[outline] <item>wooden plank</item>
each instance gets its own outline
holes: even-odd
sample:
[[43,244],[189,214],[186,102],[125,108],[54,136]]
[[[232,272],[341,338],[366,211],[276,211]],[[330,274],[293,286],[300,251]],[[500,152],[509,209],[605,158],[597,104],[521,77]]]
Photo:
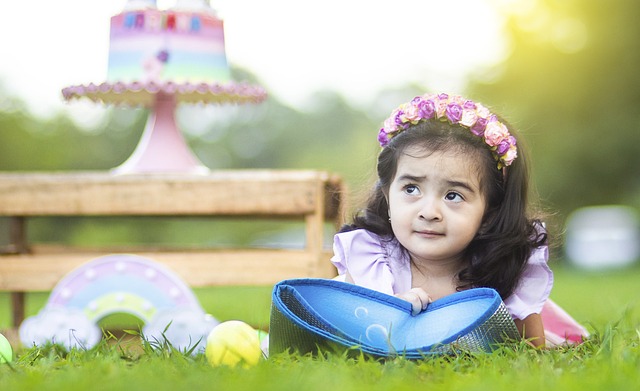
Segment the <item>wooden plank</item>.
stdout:
[[[203,287],[233,285],[271,285],[283,279],[309,277],[332,278],[335,274],[335,270],[325,269],[322,274],[317,274],[317,256],[301,250],[210,250],[206,251],[178,252],[137,252],[136,254],[158,262],[172,270],[191,287]],[[0,291],[50,291],[68,273],[83,264],[106,253],[51,253],[0,255]],[[325,251],[322,256],[329,265],[331,253]]]
[[12,173],[0,174],[0,215],[11,216],[96,215],[159,215],[276,216],[303,216],[316,210],[315,203],[319,189],[318,183],[324,183],[324,191],[331,194],[331,200],[327,204],[327,216],[337,217],[341,195],[341,184],[339,179],[324,172],[305,171],[238,170],[234,171],[214,171],[207,175],[171,175],[167,174],[139,175],[114,175],[104,172],[54,173]]

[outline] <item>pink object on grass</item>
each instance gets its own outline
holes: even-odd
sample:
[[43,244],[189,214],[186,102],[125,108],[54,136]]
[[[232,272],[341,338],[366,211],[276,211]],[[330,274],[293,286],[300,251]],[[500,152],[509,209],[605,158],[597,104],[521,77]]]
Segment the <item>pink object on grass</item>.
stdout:
[[582,343],[584,338],[589,336],[588,331],[575,320],[565,311],[551,300],[549,298],[542,307],[541,315],[545,331],[545,338],[548,345],[554,346],[565,344],[577,344]]

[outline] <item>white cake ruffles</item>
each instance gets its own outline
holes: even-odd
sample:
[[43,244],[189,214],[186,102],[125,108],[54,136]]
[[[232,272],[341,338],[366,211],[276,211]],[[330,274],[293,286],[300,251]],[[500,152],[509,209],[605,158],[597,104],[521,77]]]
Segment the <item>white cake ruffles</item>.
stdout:
[[94,84],[70,86],[62,89],[63,98],[68,101],[85,97],[99,103],[139,107],[154,107],[157,95],[169,95],[175,97],[176,103],[207,104],[233,103],[237,104],[260,103],[266,99],[267,93],[262,87],[245,83],[224,83],[226,84],[156,82],[152,81],[146,82],[135,81],[127,83],[122,82]]

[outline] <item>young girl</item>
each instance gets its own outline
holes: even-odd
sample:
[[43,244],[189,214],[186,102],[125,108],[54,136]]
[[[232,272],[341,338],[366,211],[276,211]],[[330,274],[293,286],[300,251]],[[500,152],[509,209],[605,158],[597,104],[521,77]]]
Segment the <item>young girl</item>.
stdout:
[[[383,148],[379,155],[377,167],[378,180],[365,208],[354,217],[353,224],[345,227],[335,236],[333,261],[342,280],[399,297],[411,302],[414,315],[425,310],[429,303],[452,293],[474,287],[491,287],[499,292],[523,336],[535,346],[545,346],[545,339],[552,344],[568,341],[579,342],[586,331],[548,299],[554,277],[548,266],[547,235],[541,222],[529,217],[527,207],[528,175],[525,151],[517,142],[513,129],[482,105],[458,96],[425,94],[394,110],[378,134],[378,140]],[[547,323],[555,328],[545,330]]]

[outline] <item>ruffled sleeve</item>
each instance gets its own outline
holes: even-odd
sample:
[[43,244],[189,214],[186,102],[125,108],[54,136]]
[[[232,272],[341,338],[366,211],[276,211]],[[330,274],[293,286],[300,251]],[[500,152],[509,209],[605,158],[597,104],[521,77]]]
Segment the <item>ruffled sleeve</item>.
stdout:
[[550,294],[553,284],[553,273],[548,266],[548,246],[541,246],[533,251],[528,261],[522,276],[513,294],[504,301],[507,308],[513,317],[521,320],[532,314],[540,314],[543,306]]
[[[394,246],[382,241],[379,236],[363,229],[359,229],[334,235],[333,255],[331,261],[337,269],[339,275],[349,274],[355,284],[361,286],[391,295],[396,292],[405,290],[406,278],[401,255]],[[410,286],[410,269],[408,281]]]

